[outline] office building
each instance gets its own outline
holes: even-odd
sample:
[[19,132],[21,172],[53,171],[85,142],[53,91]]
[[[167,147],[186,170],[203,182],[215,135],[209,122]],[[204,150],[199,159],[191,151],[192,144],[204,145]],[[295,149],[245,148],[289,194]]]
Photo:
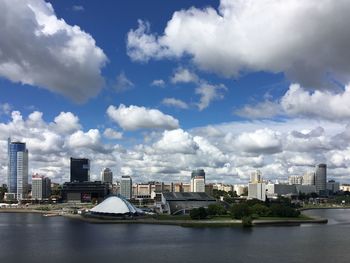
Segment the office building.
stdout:
[[[120,184],[120,195],[125,198],[127,199],[131,199],[132,197],[132,180],[130,176],[122,176]],[[136,189],[135,194],[137,191],[137,186]]]
[[69,202],[98,202],[102,201],[105,197],[109,195],[109,186],[107,183],[103,183],[99,181],[94,182],[67,182],[63,184],[62,189],[62,197],[64,201]]
[[11,142],[10,137],[8,140],[8,173],[7,177],[8,193],[13,195],[18,201],[22,199],[27,198],[28,190],[28,151],[26,148],[26,144],[21,142]]
[[32,178],[32,199],[35,200],[42,200],[47,199],[50,197],[51,193],[51,181],[49,178],[42,176],[37,175],[33,175]]
[[320,195],[321,195],[325,194],[327,187],[327,168],[326,164],[317,164],[315,170],[315,177],[316,193]]
[[329,180],[327,183],[327,189],[330,193],[334,194],[332,193],[336,193],[340,191],[340,186],[339,182],[335,182],[334,180]]
[[290,185],[302,185],[303,183],[303,176],[289,176],[288,181]]
[[303,175],[303,180],[302,184],[305,185],[315,185],[315,173],[313,172],[308,172]]
[[203,169],[198,169],[193,171],[192,170],[191,179],[191,192],[205,192],[205,173]]
[[70,182],[86,182],[90,181],[90,163],[89,159],[83,158],[70,158]]
[[265,201],[266,199],[266,184],[264,183],[249,183],[248,186],[248,199],[259,199],[257,200]]
[[110,168],[104,168],[101,173],[101,178],[102,182],[111,184],[112,186],[113,182],[113,173]]
[[250,178],[250,183],[262,183],[262,178],[261,171],[259,170],[254,171],[256,172],[251,173]]

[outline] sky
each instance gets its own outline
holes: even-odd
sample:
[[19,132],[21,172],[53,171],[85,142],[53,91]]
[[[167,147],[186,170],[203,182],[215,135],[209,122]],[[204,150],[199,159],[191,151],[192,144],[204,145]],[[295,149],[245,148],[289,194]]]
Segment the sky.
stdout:
[[350,30],[350,1],[312,0],[222,0],[218,1],[134,0],[127,1],[29,0],[0,0],[0,59],[0,183],[6,183],[7,171],[7,139],[26,142],[29,153],[29,173],[48,176],[55,182],[62,183],[69,180],[70,157],[91,159],[91,178],[99,181],[101,169],[111,167],[116,181],[123,175],[131,175],[136,182],[155,180],[168,182],[189,181],[192,169],[205,168],[207,182],[247,183],[252,172],[259,169],[265,179],[282,181],[291,176],[313,171],[316,164],[325,162],[328,167],[328,178],[350,184],[350,83]]

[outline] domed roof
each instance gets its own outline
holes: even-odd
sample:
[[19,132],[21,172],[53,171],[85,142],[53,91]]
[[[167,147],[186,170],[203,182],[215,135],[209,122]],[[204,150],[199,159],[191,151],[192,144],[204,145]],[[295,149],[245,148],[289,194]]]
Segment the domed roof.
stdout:
[[134,214],[139,212],[139,210],[126,200],[123,198],[116,196],[110,196],[98,205],[91,209],[90,211],[94,213],[113,214]]

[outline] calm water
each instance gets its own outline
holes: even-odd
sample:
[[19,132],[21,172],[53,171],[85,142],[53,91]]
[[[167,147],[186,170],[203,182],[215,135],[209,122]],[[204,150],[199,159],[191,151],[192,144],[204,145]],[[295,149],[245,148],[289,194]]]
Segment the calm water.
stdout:
[[232,228],[185,228],[174,226],[136,225],[95,225],[58,217],[47,218],[34,214],[0,214],[0,262],[94,262],[187,262],[313,262],[350,262],[350,210],[313,210],[306,213],[329,218],[331,222],[327,225],[306,225],[298,227],[257,227],[252,229]]

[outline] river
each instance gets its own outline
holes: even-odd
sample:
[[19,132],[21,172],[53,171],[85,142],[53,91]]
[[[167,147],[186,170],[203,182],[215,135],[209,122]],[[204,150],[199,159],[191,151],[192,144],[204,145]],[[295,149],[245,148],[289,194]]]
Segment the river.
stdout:
[[350,209],[329,209],[325,210],[309,210],[304,213],[329,218],[329,225],[308,225],[284,227],[257,227],[246,229],[240,227],[226,228],[187,228],[176,226],[152,225],[144,225],[134,224],[130,225],[94,224],[72,220],[62,217],[46,217],[36,214],[0,213],[0,262],[24,262],[28,263],[41,262],[58,262],[62,263],[75,262],[150,262],[154,263],[167,262],[185,263],[190,262],[245,262],[249,263],[270,262],[282,263],[297,262],[350,262]]

